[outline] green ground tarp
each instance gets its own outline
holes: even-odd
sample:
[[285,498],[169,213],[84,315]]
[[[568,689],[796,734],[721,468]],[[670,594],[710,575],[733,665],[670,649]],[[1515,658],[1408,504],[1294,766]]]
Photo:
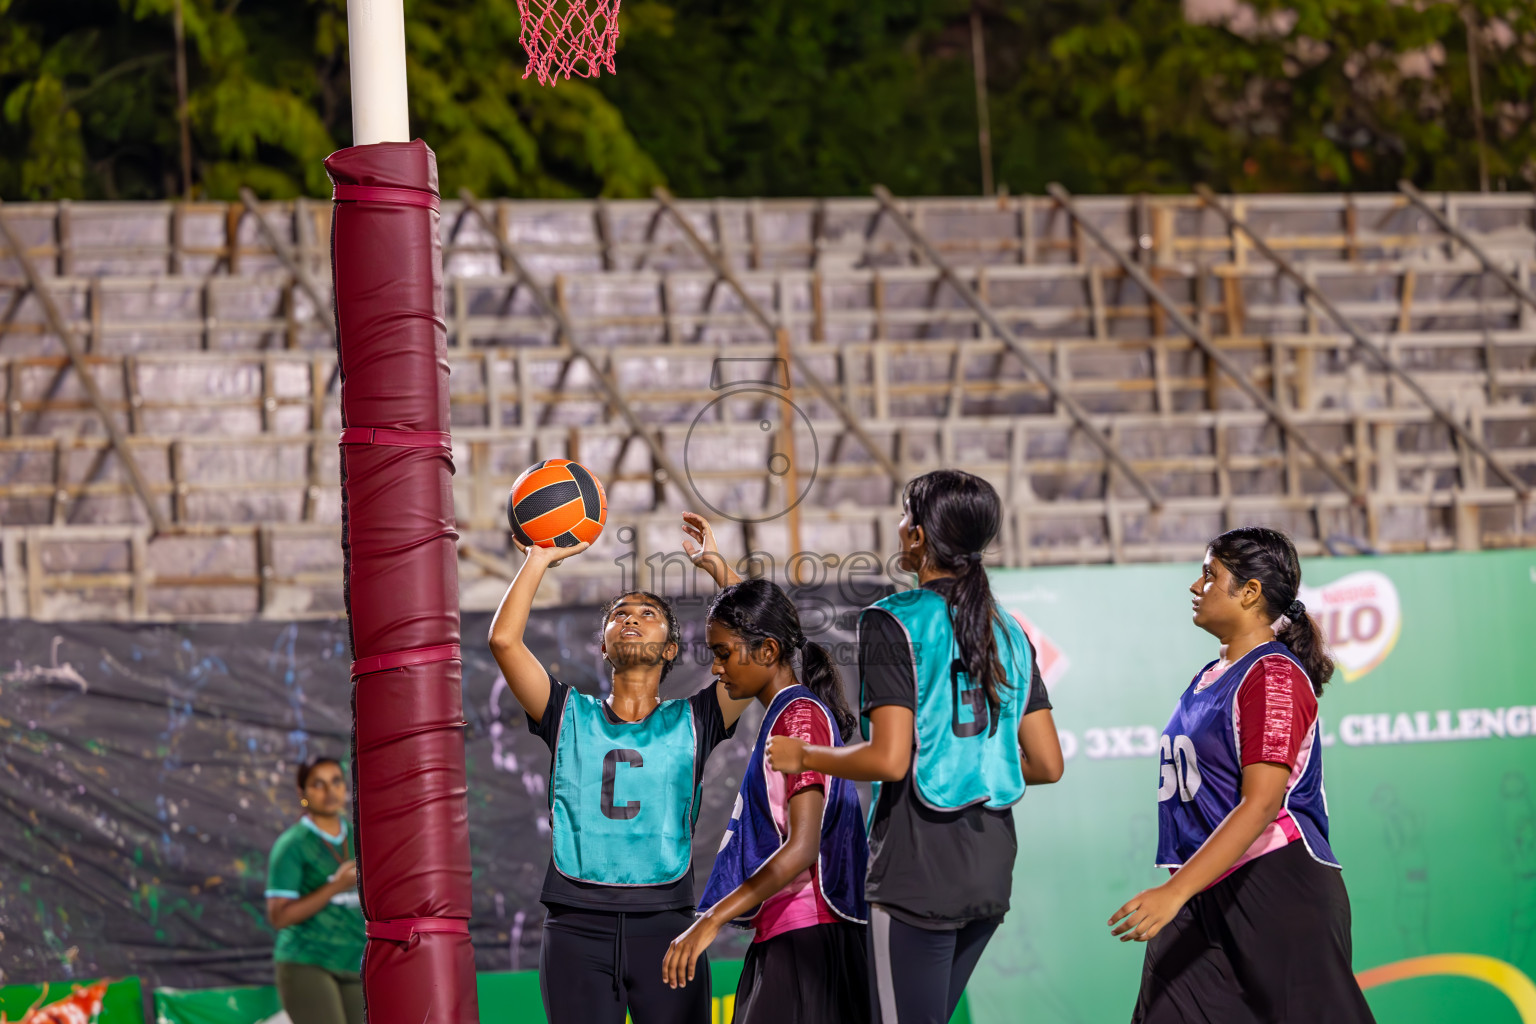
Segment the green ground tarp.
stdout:
[[[257,1024],[276,1013],[279,1007],[276,992],[272,987],[242,987],[234,988],[191,990],[160,989],[154,993],[155,1024]],[[483,973],[477,976],[482,1021],[514,1021],[518,1024],[540,1024],[545,1021],[540,998],[537,971]],[[735,989],[742,969],[740,961],[724,961],[711,964],[714,1001],[713,1024],[728,1024],[732,1017]],[[963,1000],[951,1024],[970,1024],[970,1017]],[[120,1024],[103,1016],[102,1024]]]
[[[258,1024],[277,1014],[281,1008],[276,990],[271,985],[199,989],[157,989],[153,994],[154,1024]],[[476,978],[483,1021],[514,1021],[518,1024],[541,1024],[544,1020],[536,971],[480,973]],[[145,1024],[141,983],[136,977],[114,981],[107,990],[98,1024]],[[713,1024],[729,1024],[733,1012],[734,994],[741,970],[740,961],[722,961],[711,964],[714,1001]],[[19,1022],[44,992],[44,985],[17,985],[0,987],[0,1011],[8,1021]],[[67,998],[77,988],[86,988],[92,981],[74,981],[48,984],[43,1006]],[[963,1001],[951,1024],[970,1024],[971,1019]]]

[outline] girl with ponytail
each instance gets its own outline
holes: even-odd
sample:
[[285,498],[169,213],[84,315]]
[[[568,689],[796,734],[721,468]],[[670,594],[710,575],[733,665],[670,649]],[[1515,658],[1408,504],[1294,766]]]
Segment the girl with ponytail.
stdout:
[[1169,881],[1139,894],[1116,911],[1108,923],[1120,941],[1147,941],[1142,982],[1132,1022],[1155,1024],[1217,1020],[1246,1024],[1275,1020],[1355,1024],[1374,1020],[1352,972],[1349,899],[1331,847],[1317,724],[1318,700],[1334,668],[1321,632],[1298,598],[1302,572],[1295,547],[1282,532],[1258,526],[1226,532],[1210,544],[1198,579],[1191,585],[1193,622],[1221,642],[1218,658],[1198,672],[1183,694],[1161,741],[1158,864],[1172,871]]
[[700,919],[672,942],[662,966],[665,983],[678,989],[692,981],[695,963],[727,921],[756,928],[737,986],[735,1024],[861,1024],[869,1019],[864,940],[866,845],[858,794],[851,783],[812,770],[785,776],[766,768],[763,749],[771,737],[788,737],[837,748],[857,724],[827,650],[804,636],[794,604],[778,586],[765,579],[751,579],[724,588],[710,607],[706,631],[716,677],[733,700],[757,699],[766,712],[725,837],[699,905]]
[[875,783],[869,827],[870,860],[865,893],[870,905],[870,968],[874,1019],[886,1024],[943,1024],[950,1019],[984,948],[1008,909],[1017,845],[1011,806],[1023,796],[1026,784],[1054,783],[1062,774],[1062,754],[1032,646],[1017,621],[994,602],[982,557],[1001,527],[1002,506],[994,488],[979,476],[941,469],[908,482],[897,532],[902,570],[916,574],[919,586],[877,602],[859,618],[859,655],[864,741],[844,747],[810,744],[800,738],[774,736],[767,746],[772,769],[783,772],[811,771]]

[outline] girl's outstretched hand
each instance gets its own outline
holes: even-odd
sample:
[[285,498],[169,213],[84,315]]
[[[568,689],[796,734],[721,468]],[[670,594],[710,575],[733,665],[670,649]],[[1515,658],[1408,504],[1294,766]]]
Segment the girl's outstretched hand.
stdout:
[[694,979],[697,960],[707,949],[718,933],[719,927],[710,917],[704,916],[695,921],[690,927],[671,942],[663,961],[663,982],[673,989],[684,987]]
[[581,553],[590,548],[590,542],[581,542],[574,546],[564,547],[545,547],[537,545],[529,546],[522,543],[513,535],[513,542],[529,561],[539,560],[548,568],[558,567],[565,559]]
[[718,586],[723,587],[739,581],[739,576],[732,572],[721,554],[711,525],[703,516],[692,512],[683,512],[683,549],[695,565],[708,573]]
[[1122,942],[1150,940],[1175,918],[1186,902],[1186,898],[1176,892],[1169,882],[1140,892],[1116,911],[1108,921],[1113,935],[1119,937]]
[[778,735],[770,737],[765,749],[765,755],[771,769],[786,774],[797,774],[805,770],[804,763],[805,749],[806,745],[803,740],[791,736]]

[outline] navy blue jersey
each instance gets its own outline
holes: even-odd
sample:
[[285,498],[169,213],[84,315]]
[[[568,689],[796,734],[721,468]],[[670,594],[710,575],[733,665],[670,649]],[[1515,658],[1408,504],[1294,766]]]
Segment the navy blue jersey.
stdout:
[[[833,746],[844,745],[831,709],[812,691],[800,683],[781,690],[768,708],[744,775],[729,825],[698,908],[701,913],[710,909],[758,871],[780,849],[788,837],[779,835],[770,806],[765,749],[776,720],[797,699],[813,701],[826,719]],[[868,853],[858,793],[852,781],[827,775],[816,879],[827,906],[842,918],[862,925],[868,919],[864,893]],[[759,905],[735,923],[748,924],[761,909]]]
[[[1237,722],[1239,688],[1251,669],[1263,656],[1282,655],[1305,674],[1294,654],[1282,643],[1274,641],[1255,648],[1209,684],[1202,680],[1213,661],[1200,671],[1183,694],[1162,736],[1160,760],[1158,866],[1174,868],[1184,864],[1240,802],[1243,764]],[[1314,720],[1292,775],[1282,808],[1300,832],[1300,839],[1315,859],[1331,866],[1339,866],[1328,842],[1328,819],[1323,780],[1322,753]]]

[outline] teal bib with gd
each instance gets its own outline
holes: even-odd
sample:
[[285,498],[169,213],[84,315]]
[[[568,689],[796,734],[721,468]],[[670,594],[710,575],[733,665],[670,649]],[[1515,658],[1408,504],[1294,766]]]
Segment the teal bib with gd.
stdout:
[[[926,805],[937,810],[955,810],[980,803],[994,809],[1007,808],[1022,798],[1025,789],[1018,737],[1019,725],[1031,682],[1030,646],[1017,620],[1005,615],[993,621],[999,657],[1009,685],[1000,689],[1001,707],[994,718],[983,687],[970,679],[960,655],[946,600],[934,591],[918,588],[888,597],[871,606],[891,613],[904,629],[911,647],[916,679],[915,751],[912,769],[918,797]],[[871,810],[878,801],[878,782]],[[867,737],[868,718],[862,723]]]
[[551,772],[550,801],[554,866],[563,876],[580,881],[615,886],[644,886],[666,884],[681,878],[691,865],[691,841],[697,806],[695,779],[696,736],[691,707],[688,700],[665,700],[642,722],[612,722],[601,700],[572,690],[565,701]]

